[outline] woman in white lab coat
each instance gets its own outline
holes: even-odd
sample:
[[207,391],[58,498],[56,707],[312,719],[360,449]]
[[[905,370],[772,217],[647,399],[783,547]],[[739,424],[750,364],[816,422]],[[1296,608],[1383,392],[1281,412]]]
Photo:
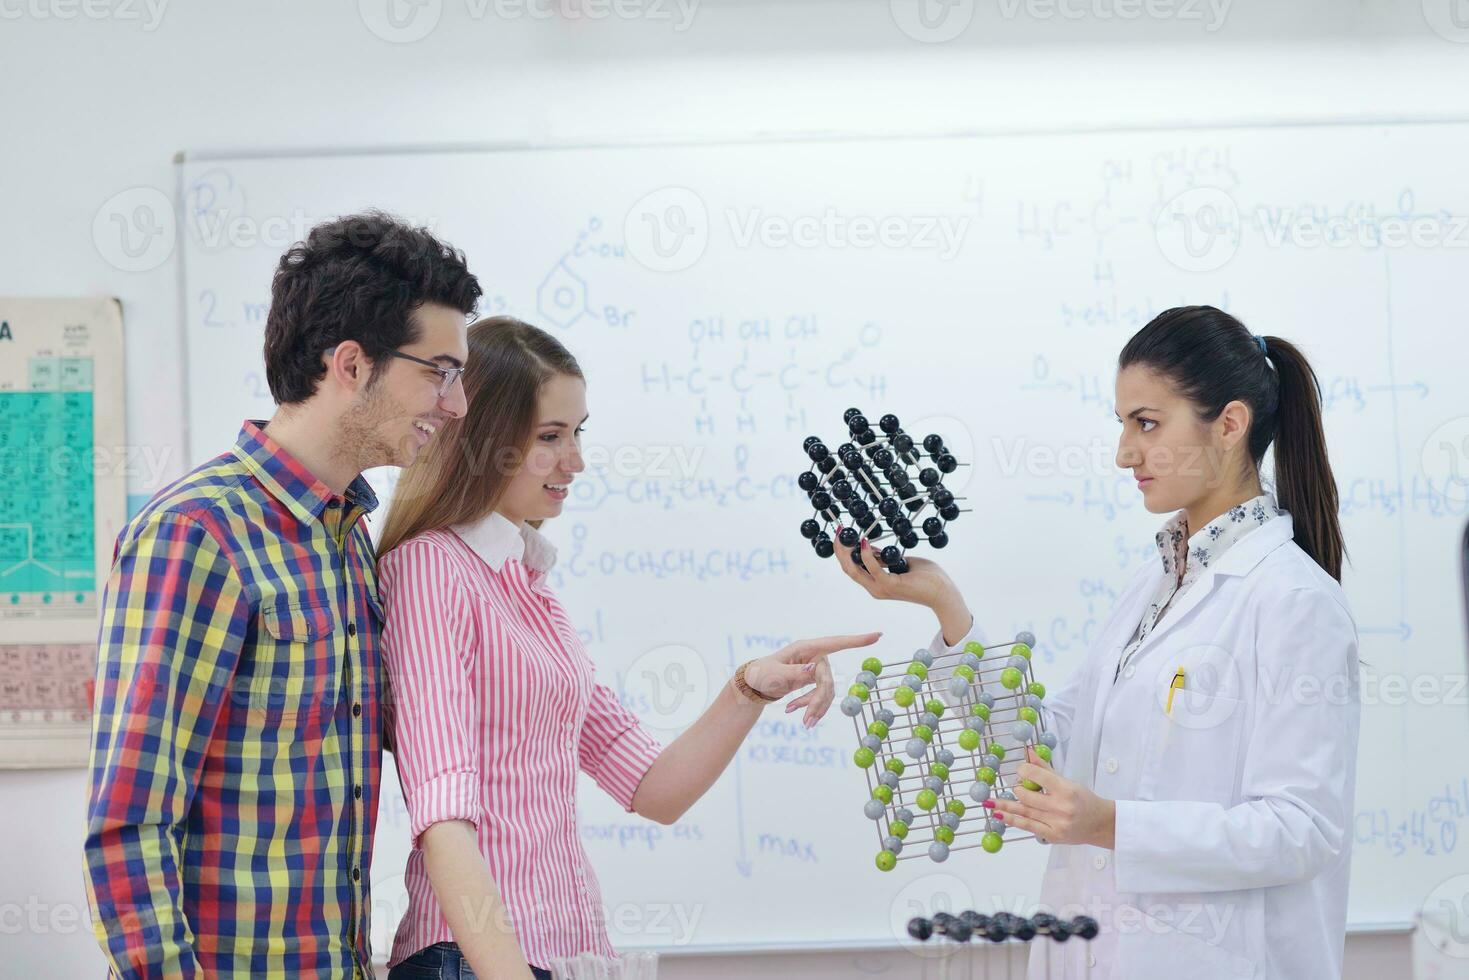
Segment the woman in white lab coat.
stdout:
[[[1356,629],[1339,584],[1343,552],[1337,491],[1326,451],[1316,376],[1298,348],[1277,337],[1254,337],[1237,319],[1210,306],[1167,310],[1132,337],[1119,356],[1115,406],[1122,430],[1115,462],[1135,475],[1147,510],[1171,515],[1156,536],[1158,553],[1134,576],[1077,670],[1046,699],[1047,720],[1060,739],[1054,770],[1031,753],[1018,773],[1043,787],[997,803],[996,813],[1009,825],[1052,843],[1040,905],[1062,916],[1092,915],[1103,928],[1094,942],[1034,943],[1029,976],[1189,980],[1245,977],[1296,980],[1341,976],[1359,721]],[[870,557],[859,565],[838,548],[844,569],[874,596],[927,604],[941,620],[937,647],[954,651],[983,636],[954,585],[935,563],[909,557],[910,573],[891,575]],[[1261,488],[1260,463],[1274,442],[1274,496]]]

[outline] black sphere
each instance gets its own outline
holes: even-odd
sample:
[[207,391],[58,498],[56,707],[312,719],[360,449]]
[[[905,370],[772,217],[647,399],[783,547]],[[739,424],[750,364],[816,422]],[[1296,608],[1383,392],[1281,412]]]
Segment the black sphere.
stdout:
[[859,499],[853,499],[848,506],[849,511],[855,518],[862,519],[870,516],[870,507],[866,502]]
[[880,557],[883,563],[887,565],[892,565],[902,559],[902,554],[899,548],[892,545],[888,545],[883,548],[880,553]]
[[832,542],[829,537],[823,534],[814,541],[814,548],[817,555],[822,558],[830,558],[834,553],[834,547]]
[[884,433],[891,435],[897,433],[900,428],[900,423],[898,417],[890,413],[882,416],[879,422],[879,426]]
[[1057,921],[1056,917],[1050,913],[1040,912],[1035,915],[1031,920],[1037,931],[1043,934],[1047,932]]
[[820,531],[820,525],[815,519],[805,519],[800,526],[801,535],[808,539],[814,539]]
[[862,549],[859,547],[853,547],[850,552],[850,556],[854,564],[863,565],[862,556]]
[[855,473],[861,470],[862,466],[862,458],[859,452],[855,448],[841,455],[841,460],[842,464]]
[[1049,931],[1049,935],[1055,940],[1059,942],[1064,942],[1072,935],[1070,925],[1064,921],[1059,920],[1052,924]]
[[894,436],[892,440],[892,445],[895,451],[904,455],[911,453],[914,447],[914,443],[912,437],[903,432]]
[[922,529],[925,534],[931,536],[940,532],[943,530],[943,523],[938,517],[929,517],[923,521]]
[[832,482],[831,487],[831,493],[836,499],[844,502],[850,499],[853,495],[853,490],[850,484],[844,479],[840,479]]
[[930,434],[923,439],[923,446],[926,451],[931,454],[936,454],[943,451],[943,442],[940,436],[936,434]]
[[844,546],[850,548],[856,546],[860,541],[860,535],[856,529],[852,527],[843,527],[838,534],[838,540]]
[[899,535],[898,539],[903,548],[908,549],[915,547],[919,542],[919,536],[910,530],[905,534]]
[[896,487],[907,482],[907,476],[905,468],[899,463],[894,462],[886,467],[883,472],[884,476]]
[[815,490],[820,484],[820,479],[815,473],[808,470],[798,475],[797,481],[799,488],[808,493]]
[[998,943],[1003,941],[1009,937],[1010,931],[1006,924],[1002,921],[993,918],[985,931],[986,936],[990,941]]
[[1099,924],[1094,918],[1087,916],[1078,916],[1071,921],[1070,928],[1073,933],[1083,939],[1089,941],[1095,938],[1099,933]]
[[930,467],[924,467],[919,474],[919,482],[926,487],[932,487],[939,483],[941,479],[940,473],[936,470]]
[[910,567],[906,559],[900,558],[897,562],[888,567],[893,574],[905,574],[910,571]]
[[803,451],[808,451],[812,446],[821,442],[820,436],[810,435],[803,442]]
[[870,427],[870,425],[866,417],[859,412],[846,419],[847,424],[850,432],[855,435]]
[[887,497],[880,501],[878,508],[878,512],[884,517],[890,520],[899,513],[899,504],[897,500],[891,497]]
[[871,457],[875,465],[880,468],[885,468],[894,464],[895,458],[892,452],[886,448],[879,448]]
[[824,490],[818,490],[812,494],[811,501],[814,508],[819,511],[826,511],[832,506],[832,498],[830,494]]
[[900,516],[891,520],[890,525],[895,534],[901,536],[906,534],[911,531],[912,527],[911,521],[906,518]]
[[937,549],[946,547],[949,542],[948,534],[942,531],[928,537],[928,541],[931,546]]
[[954,456],[944,453],[938,456],[935,462],[939,470],[946,474],[952,473],[956,470],[958,463]]
[[909,921],[907,928],[908,932],[911,937],[920,941],[926,941],[933,935],[933,927],[930,920],[920,917],[915,917]]
[[945,488],[934,489],[931,495],[931,498],[936,507],[941,508],[948,506],[953,503],[954,499],[953,493]]
[[821,470],[824,474],[828,474],[837,468],[837,462],[835,458],[828,455],[817,461],[816,462],[817,468]]
[[1013,927],[1013,935],[1018,939],[1025,942],[1029,942],[1035,938],[1037,931],[1035,927],[1031,922],[1023,919]]
[[958,519],[960,514],[960,509],[957,505],[952,503],[947,506],[939,509],[939,515],[946,521],[952,522]]
[[960,914],[960,918],[975,931],[982,931],[987,928],[990,917],[974,910],[966,910]]
[[852,407],[845,410],[843,417],[844,422],[849,422],[855,416],[861,414],[861,410],[855,407]]
[[807,454],[815,463],[828,457],[830,453],[829,449],[822,443],[818,442],[807,448]]
[[946,935],[955,942],[960,943],[966,943],[971,939],[972,928],[961,919],[954,919],[948,925],[946,931]]

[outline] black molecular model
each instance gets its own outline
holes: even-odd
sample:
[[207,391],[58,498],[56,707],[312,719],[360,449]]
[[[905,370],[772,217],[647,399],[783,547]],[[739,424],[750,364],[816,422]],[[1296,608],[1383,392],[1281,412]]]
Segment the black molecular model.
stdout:
[[[1052,944],[1064,943],[1073,938],[1089,943],[1099,935],[1100,927],[1094,918],[1084,915],[1066,919],[1042,912],[1028,918],[1001,911],[992,916],[970,910],[956,915],[939,911],[930,918],[916,917],[910,920],[907,927],[909,935],[920,942],[927,942],[931,939],[946,939],[955,944],[967,944],[988,941],[995,944],[1011,942],[1044,944],[1039,965],[1032,961],[1031,975],[1053,976],[1050,953]],[[1090,975],[1090,957],[1082,957],[1082,977]],[[983,965],[982,977],[989,977],[989,965],[987,959]],[[1005,962],[1005,977],[1010,977],[1008,958]]]
[[[863,536],[872,541],[878,558],[891,573],[908,572],[906,552],[925,538],[930,546],[940,549],[949,543],[947,526],[963,512],[955,495],[943,485],[943,478],[963,465],[947,450],[940,435],[929,434],[919,443],[902,429],[897,415],[883,415],[876,431],[858,408],[849,408],[843,415],[851,439],[833,451],[817,436],[809,436],[802,445],[813,466],[798,477],[798,485],[808,497],[815,514],[801,523],[801,532],[820,558],[832,557],[835,549],[831,531],[832,523],[843,523],[836,542],[850,549],[853,559],[860,562],[860,544]],[[851,520],[842,521],[844,510]],[[875,543],[891,540],[880,548]]]

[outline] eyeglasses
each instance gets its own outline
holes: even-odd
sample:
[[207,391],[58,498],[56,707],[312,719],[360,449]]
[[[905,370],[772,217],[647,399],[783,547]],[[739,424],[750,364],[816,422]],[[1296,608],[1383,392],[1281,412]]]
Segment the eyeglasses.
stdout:
[[441,380],[438,390],[438,396],[442,398],[447,395],[457,381],[459,381],[465,369],[464,367],[445,367],[435,362],[394,350],[389,350],[387,355],[416,363],[431,368],[440,375]]
[[[464,373],[465,367],[445,367],[435,362],[394,350],[386,351],[388,356],[405,360],[425,366],[435,371],[440,377],[437,393],[439,398],[445,397]],[[328,356],[332,355],[336,349],[336,345],[323,352]]]

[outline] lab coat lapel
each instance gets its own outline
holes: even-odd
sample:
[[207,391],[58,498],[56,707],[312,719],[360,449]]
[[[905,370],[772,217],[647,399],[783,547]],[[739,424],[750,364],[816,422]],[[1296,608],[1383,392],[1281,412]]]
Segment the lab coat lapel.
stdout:
[[1099,637],[1100,648],[1093,672],[1095,686],[1093,706],[1088,728],[1091,746],[1095,746],[1099,737],[1102,720],[1108,698],[1114,687],[1113,671],[1121,651],[1130,640],[1164,573],[1161,564],[1157,564],[1156,574],[1147,577],[1140,588],[1136,588],[1124,604],[1120,603],[1110,620],[1104,636]]

